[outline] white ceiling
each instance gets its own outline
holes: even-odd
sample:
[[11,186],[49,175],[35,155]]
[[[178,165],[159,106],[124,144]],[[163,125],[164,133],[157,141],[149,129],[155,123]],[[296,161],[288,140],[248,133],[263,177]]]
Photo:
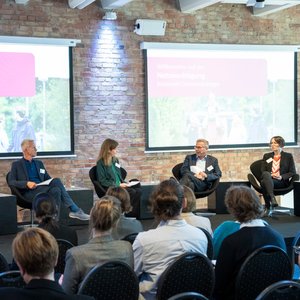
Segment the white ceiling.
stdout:
[[[249,9],[253,15],[258,16],[263,16],[272,13],[274,13],[287,8],[298,5],[300,4],[300,0],[175,0],[174,4],[178,10],[179,10],[183,13],[192,13],[203,8],[219,3],[232,4],[243,4],[249,6]],[[102,8],[106,10],[114,10],[120,8],[129,3],[133,1],[140,1],[138,0],[97,0]],[[69,6],[72,8],[77,8],[81,9],[85,7],[96,0],[68,0]],[[14,0],[18,4],[26,4],[31,0]],[[255,5],[256,1],[263,2],[263,8],[259,8]]]

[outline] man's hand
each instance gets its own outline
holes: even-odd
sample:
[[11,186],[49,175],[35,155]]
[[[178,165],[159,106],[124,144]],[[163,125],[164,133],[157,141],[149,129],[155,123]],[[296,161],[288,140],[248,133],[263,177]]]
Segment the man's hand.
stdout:
[[30,189],[32,189],[36,188],[37,184],[34,182],[28,181],[27,183],[27,187]]
[[200,180],[205,180],[207,178],[207,174],[204,172],[202,171],[200,172],[196,174],[195,173],[195,177],[199,179]]

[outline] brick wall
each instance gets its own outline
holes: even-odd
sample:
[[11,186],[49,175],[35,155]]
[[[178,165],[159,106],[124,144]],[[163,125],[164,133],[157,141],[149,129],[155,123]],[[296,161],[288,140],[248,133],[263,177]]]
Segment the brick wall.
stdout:
[[[12,0],[0,0],[0,35],[69,38],[80,39],[83,43],[74,49],[74,100],[75,122],[75,146],[76,158],[53,159],[42,159],[52,177],[67,178],[79,186],[92,187],[88,175],[89,168],[94,164],[102,141],[107,137],[111,137],[119,141],[118,155],[123,166],[127,169],[129,178],[136,177],[148,182],[153,169],[161,180],[171,176],[172,166],[183,160],[186,152],[144,154],[145,136],[144,64],[139,46],[141,41],[154,42],[217,43],[258,44],[299,44],[300,16],[300,5],[265,17],[253,17],[245,5],[217,4],[191,14],[183,14],[176,9],[174,0],[135,0],[117,11],[118,21],[102,21],[103,12],[96,2],[82,10],[68,8],[67,0],[30,0],[26,6],[18,5]],[[224,180],[232,178],[246,179],[250,162],[260,158],[267,149],[244,150],[211,151],[219,160]],[[136,18],[163,19],[167,21],[166,35],[162,37],[139,36],[132,32]],[[0,192],[9,192],[5,180],[5,176],[10,167],[12,160],[0,160]],[[299,149],[287,149],[294,154],[299,173],[300,156]]]

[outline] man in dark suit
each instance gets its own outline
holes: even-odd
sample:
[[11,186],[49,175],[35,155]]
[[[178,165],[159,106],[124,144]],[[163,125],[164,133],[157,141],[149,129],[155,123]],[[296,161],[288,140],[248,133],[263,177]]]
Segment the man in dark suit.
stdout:
[[12,244],[13,256],[20,270],[22,277],[26,284],[25,288],[16,288],[12,287],[0,288],[0,299],[5,300],[33,300],[37,299],[50,300],[69,300],[73,299],[84,300],[90,300],[95,298],[83,295],[67,295],[59,284],[54,279],[54,268],[57,262],[59,251],[57,243],[54,237],[48,232],[40,228],[29,228],[17,234]]
[[213,182],[222,176],[221,171],[219,167],[217,158],[207,154],[208,149],[209,145],[208,141],[204,139],[197,139],[195,147],[195,154],[189,155],[186,156],[180,171],[182,177],[180,183],[189,187],[196,192],[204,191],[210,188]]
[[[62,203],[70,209],[69,217],[84,220],[89,220],[89,215],[84,213],[73,201],[67,192],[64,186],[59,178],[52,179],[46,170],[42,161],[33,158],[37,155],[37,151],[34,140],[26,139],[21,143],[23,158],[12,163],[10,175],[8,179],[9,185],[16,186],[28,201],[33,201],[34,197],[39,193],[50,193],[55,199],[58,206]],[[46,180],[52,181],[47,184],[42,184]]]

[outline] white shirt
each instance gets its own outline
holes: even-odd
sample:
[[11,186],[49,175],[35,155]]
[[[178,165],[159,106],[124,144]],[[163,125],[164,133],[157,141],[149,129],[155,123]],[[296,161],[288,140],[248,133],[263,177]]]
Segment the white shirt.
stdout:
[[166,222],[161,222],[157,228],[144,232],[138,234],[133,245],[134,257],[134,268],[135,272],[140,279],[140,293],[144,296],[146,300],[151,300],[156,298],[157,281],[163,272],[178,256],[187,252],[201,253],[206,255],[207,247],[207,239],[204,233],[197,228],[189,224],[184,220],[170,220]]
[[210,220],[206,217],[198,216],[191,212],[181,213],[182,218],[189,224],[196,227],[200,227],[204,229],[210,233],[211,236],[213,234]]

